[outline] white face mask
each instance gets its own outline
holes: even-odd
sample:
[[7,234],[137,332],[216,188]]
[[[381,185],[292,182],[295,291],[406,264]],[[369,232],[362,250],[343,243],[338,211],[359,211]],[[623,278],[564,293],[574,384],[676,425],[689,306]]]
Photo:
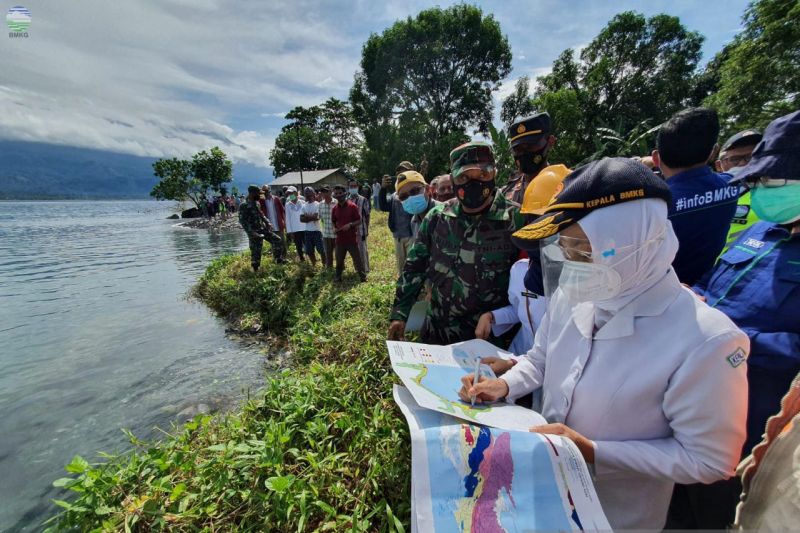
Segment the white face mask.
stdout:
[[617,248],[608,248],[588,262],[570,260],[566,259],[563,250],[556,244],[557,238],[542,248],[542,266],[546,296],[550,296],[556,288],[560,288],[570,302],[574,304],[585,302],[603,302],[617,297],[622,292],[622,279],[619,273],[609,264],[598,262],[602,258],[612,258],[622,251],[626,256],[612,264],[616,266],[634,257],[637,252],[654,243],[659,242],[664,238],[663,234],[642,243],[637,249],[632,246]]
[[622,284],[621,276],[612,268],[604,264],[588,263],[566,260],[563,264],[558,284],[570,302],[577,303],[590,301],[597,302],[612,299],[620,293]]

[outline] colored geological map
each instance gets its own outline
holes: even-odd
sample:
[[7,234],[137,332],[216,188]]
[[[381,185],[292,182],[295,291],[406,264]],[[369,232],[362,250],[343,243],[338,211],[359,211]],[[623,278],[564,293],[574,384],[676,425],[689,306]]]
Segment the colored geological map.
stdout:
[[[463,423],[452,417],[420,407],[406,388],[395,387],[394,397],[408,421],[412,440],[412,529],[418,531],[432,531],[448,533],[494,533],[542,530],[577,531],[585,529],[607,529],[608,525],[596,501],[587,471],[575,472],[584,463],[575,461],[568,448],[560,448],[561,442],[553,442],[541,435],[524,432],[500,430]],[[570,493],[569,482],[582,476],[589,485],[591,501],[579,512]],[[578,488],[582,496],[587,493],[585,485]]]

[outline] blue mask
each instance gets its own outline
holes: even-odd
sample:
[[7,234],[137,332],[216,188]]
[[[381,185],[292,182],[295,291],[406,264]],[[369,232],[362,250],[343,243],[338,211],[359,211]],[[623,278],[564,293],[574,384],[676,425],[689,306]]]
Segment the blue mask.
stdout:
[[778,187],[770,187],[756,186],[751,192],[751,205],[757,216],[763,220],[779,224],[787,224],[800,220],[800,181],[790,181],[785,185]]
[[428,200],[426,199],[424,194],[416,194],[418,195],[409,196],[406,200],[402,201],[403,208],[408,214],[415,215],[423,212],[428,204]]

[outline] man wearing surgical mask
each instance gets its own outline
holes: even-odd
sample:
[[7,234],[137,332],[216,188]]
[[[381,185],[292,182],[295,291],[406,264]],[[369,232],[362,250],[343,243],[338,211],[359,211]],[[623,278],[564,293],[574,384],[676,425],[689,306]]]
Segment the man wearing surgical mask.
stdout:
[[[794,376],[800,372],[800,236],[800,110],[774,120],[765,130],[762,141],[755,148],[749,162],[737,175],[751,191],[751,206],[760,220],[742,233],[715,265],[693,288],[710,306],[723,312],[750,337],[751,351],[748,359],[749,405],[747,420],[747,438],[741,455],[746,456],[761,438],[768,417],[780,411],[780,400],[787,391]],[[724,512],[718,523],[677,521],[676,527],[715,529],[727,526],[732,520],[740,489],[734,482],[729,485],[727,502],[710,500],[707,487],[686,487],[695,509],[707,507],[697,503],[712,501],[712,507]]]
[[[513,235],[518,247],[532,250],[540,243],[545,295],[551,298],[531,350],[500,378],[481,377],[476,385],[471,374],[462,379],[461,398],[466,401],[475,396],[478,402],[512,400],[542,389],[542,414],[549,424],[530,428],[532,432],[557,435],[573,441],[592,470],[598,497],[613,530],[659,530],[664,526],[674,483],[713,482],[733,475],[744,439],[747,404],[746,359],[750,341],[723,313],[710,308],[681,284],[672,266],[679,242],[668,219],[669,187],[641,163],[625,158],[606,158],[578,168],[563,180],[563,186],[537,219]],[[520,476],[536,476],[535,472],[514,472]]]
[[427,213],[434,207],[440,203],[432,199],[429,188],[422,175],[415,171],[407,171],[399,174],[395,183],[396,197],[401,203],[404,211],[412,216],[411,224],[412,238],[416,238],[421,223]]
[[431,288],[430,307],[421,330],[422,342],[433,344],[448,344],[475,338],[475,328],[482,313],[508,305],[507,289],[510,268],[519,255],[511,240],[511,234],[523,224],[517,207],[508,202],[496,188],[494,155],[490,144],[474,141],[457,147],[450,153],[451,169],[457,200],[433,207],[422,221],[397,284],[394,304],[390,315],[389,340],[403,340],[406,320],[423,286],[429,281]]
[[[761,132],[753,129],[748,129],[731,136],[723,145],[718,158],[715,162],[715,170],[729,174],[734,177],[729,183],[740,183],[738,176],[750,160],[753,151],[762,138]],[[731,224],[723,254],[741,233],[759,220],[751,206],[750,191],[745,188],[738,201],[736,211]]]
[[507,199],[519,205],[523,203],[525,192],[531,182],[548,164],[548,155],[556,140],[551,133],[551,120],[548,113],[544,112],[516,120],[509,128],[508,133],[516,167],[517,173],[502,190]]

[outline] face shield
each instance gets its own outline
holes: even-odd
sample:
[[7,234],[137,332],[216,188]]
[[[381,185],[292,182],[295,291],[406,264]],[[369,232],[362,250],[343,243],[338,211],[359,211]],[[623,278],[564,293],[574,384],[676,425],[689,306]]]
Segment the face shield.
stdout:
[[551,297],[560,289],[571,304],[584,302],[601,302],[611,300],[622,292],[623,280],[619,270],[623,263],[634,261],[647,247],[664,240],[664,231],[657,236],[641,244],[617,247],[612,239],[596,251],[588,239],[572,237],[556,234],[541,241],[541,257],[542,273],[545,296]]

